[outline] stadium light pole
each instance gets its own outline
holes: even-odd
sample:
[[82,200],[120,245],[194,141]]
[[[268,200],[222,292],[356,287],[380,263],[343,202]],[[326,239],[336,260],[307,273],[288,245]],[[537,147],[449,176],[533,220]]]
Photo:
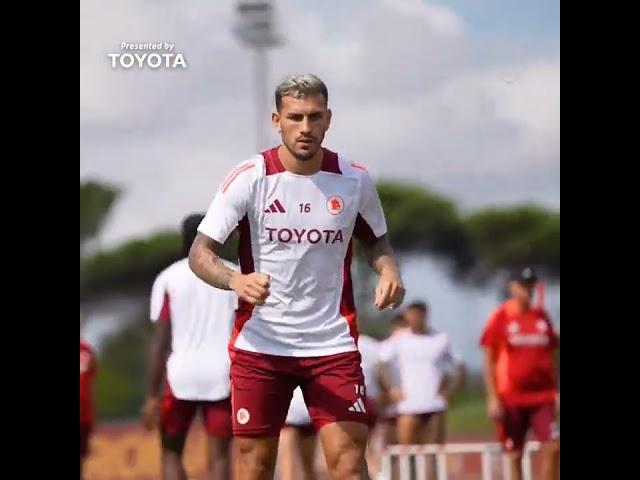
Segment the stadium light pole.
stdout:
[[257,152],[267,147],[268,137],[265,126],[268,118],[268,59],[267,55],[268,49],[284,44],[283,38],[277,32],[275,22],[275,14],[272,1],[266,0],[238,0],[236,4],[236,24],[232,30],[241,43],[253,51],[256,122],[256,134]]

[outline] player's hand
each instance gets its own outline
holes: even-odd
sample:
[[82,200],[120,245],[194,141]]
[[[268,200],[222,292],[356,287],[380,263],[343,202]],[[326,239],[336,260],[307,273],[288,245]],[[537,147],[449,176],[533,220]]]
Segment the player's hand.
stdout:
[[251,304],[258,305],[263,305],[269,294],[270,278],[268,275],[257,272],[249,274],[241,274],[239,273],[233,276],[229,284],[231,288],[238,296],[242,300]]
[[389,307],[393,309],[398,307],[403,301],[405,294],[405,288],[403,287],[401,278],[398,271],[389,271],[389,273],[383,272],[379,279],[375,294],[375,305],[380,311]]
[[555,397],[555,411],[556,415],[559,415],[560,409],[560,393],[557,393]]
[[404,399],[404,395],[402,390],[400,386],[393,386],[389,389],[388,394],[388,398],[391,403],[394,404],[398,403]]
[[447,387],[442,387],[439,392],[439,394],[447,403],[450,398],[452,394],[451,390]]
[[487,410],[488,415],[491,419],[498,420],[502,418],[504,411],[501,403],[496,397],[492,397],[488,399]]
[[156,427],[158,420],[159,406],[160,402],[158,398],[154,396],[148,396],[140,412],[140,418],[143,425],[148,431]]

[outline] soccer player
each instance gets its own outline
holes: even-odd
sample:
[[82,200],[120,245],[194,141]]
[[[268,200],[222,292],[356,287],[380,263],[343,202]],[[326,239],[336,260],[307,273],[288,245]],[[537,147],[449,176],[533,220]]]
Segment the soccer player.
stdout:
[[[94,425],[95,414],[94,410],[93,385],[97,368],[97,361],[95,353],[89,344],[81,338],[80,339],[80,478],[82,478],[83,463],[89,452],[89,441]],[[83,317],[81,312],[80,317],[80,322],[82,327]]]
[[[187,217],[182,223],[182,243],[185,257],[168,267],[157,276],[152,289],[150,311],[151,320],[156,324],[151,354],[151,378],[148,395],[141,412],[142,422],[149,429],[155,426],[158,413],[161,437],[163,480],[187,479],[182,460],[182,455],[187,434],[196,413],[200,409],[207,435],[208,478],[221,480],[229,477],[229,451],[232,434],[229,377],[229,360],[225,347],[230,337],[237,297],[231,292],[215,289],[198,279],[188,267],[187,254],[204,215],[195,214]],[[160,392],[166,372],[166,380],[163,393]],[[224,261],[225,267],[234,268],[232,263]]]
[[509,284],[511,298],[497,308],[490,316],[480,342],[485,351],[484,362],[484,378],[487,395],[488,415],[497,422],[499,436],[505,450],[510,453],[511,473],[512,480],[520,480],[522,476],[522,453],[527,433],[531,429],[542,444],[542,479],[547,480],[559,478],[559,432],[556,422],[556,404],[559,400],[556,384],[556,372],[554,354],[559,342],[548,314],[542,307],[532,304],[533,291],[538,280],[530,267],[514,274]]
[[285,424],[280,433],[278,454],[280,459],[280,480],[296,480],[300,477],[296,466],[301,465],[305,480],[313,480],[317,478],[314,467],[317,438],[317,433],[307,409],[301,389],[297,387],[294,391],[292,399],[286,419]]
[[[394,339],[387,343],[381,355],[385,364],[399,373],[399,385],[402,391],[402,399],[391,406],[392,424],[395,419],[397,443],[405,445],[418,444],[441,444],[445,442],[445,415],[449,398],[457,391],[464,381],[465,370],[462,360],[453,352],[448,335],[432,328],[429,319],[429,308],[425,302],[414,302],[406,308],[404,315],[410,331],[395,335]],[[435,464],[431,455],[427,467],[430,471],[429,478],[435,477]],[[453,375],[447,374],[453,370]]]
[[[357,479],[365,469],[364,455],[368,431],[368,414],[361,408],[355,409],[365,398],[364,380],[357,346],[358,334],[350,268],[353,236],[364,245],[370,264],[379,277],[374,304],[380,309],[400,306],[405,292],[395,257],[387,237],[386,223],[377,191],[365,167],[320,146],[331,121],[326,84],[312,74],[290,75],[276,89],[273,123],[282,136],[282,145],[253,156],[233,169],[217,191],[191,250],[190,265],[197,275],[212,286],[237,292],[240,302],[230,343],[234,433],[239,443],[237,478],[244,480],[271,478],[276,458],[279,432],[284,422],[294,389],[300,386],[325,453],[328,471],[332,479]],[[240,273],[219,262],[217,253],[237,224],[240,235]]]

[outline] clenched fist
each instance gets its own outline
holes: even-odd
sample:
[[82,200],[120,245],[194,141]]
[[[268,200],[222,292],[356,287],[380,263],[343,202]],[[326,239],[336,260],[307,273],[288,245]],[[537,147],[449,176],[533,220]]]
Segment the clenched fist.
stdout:
[[256,272],[249,274],[242,274],[238,272],[232,276],[229,286],[238,296],[242,300],[251,304],[258,305],[263,305],[269,294],[270,278],[267,274]]
[[392,271],[389,273],[382,273],[375,291],[375,305],[380,311],[388,307],[397,308],[403,301],[405,294],[405,289],[402,284],[402,281],[398,272],[396,271]]

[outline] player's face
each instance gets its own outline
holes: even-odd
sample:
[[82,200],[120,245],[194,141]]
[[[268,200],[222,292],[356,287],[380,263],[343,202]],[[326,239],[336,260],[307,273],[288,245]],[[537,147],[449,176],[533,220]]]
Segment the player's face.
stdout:
[[405,313],[405,318],[410,329],[415,332],[425,332],[427,327],[426,322],[426,314],[421,310],[417,308],[408,308]]
[[331,111],[327,108],[325,98],[321,93],[297,98],[287,96],[283,97],[280,111],[273,113],[272,120],[277,129],[281,132],[283,144],[297,160],[305,161],[311,159],[320,149],[325,133],[329,127],[331,119]]
[[520,282],[512,281],[510,284],[510,290],[512,298],[521,303],[526,305],[530,304],[532,299],[533,293],[533,286],[531,285],[524,284]]

